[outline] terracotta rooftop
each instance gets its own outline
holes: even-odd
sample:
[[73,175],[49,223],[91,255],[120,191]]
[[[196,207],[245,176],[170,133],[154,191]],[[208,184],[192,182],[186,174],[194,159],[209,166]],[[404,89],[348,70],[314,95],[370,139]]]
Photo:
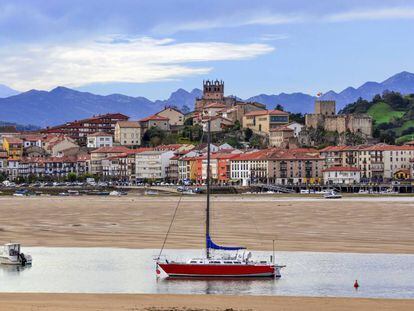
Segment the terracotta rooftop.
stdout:
[[126,147],[120,146],[114,146],[112,147],[102,147],[95,150],[91,151],[91,153],[126,153],[132,150]]
[[119,121],[116,123],[120,126],[118,127],[127,128],[139,128],[141,127],[139,123],[137,122],[139,121]]
[[278,127],[270,129],[271,132],[278,132],[282,131],[287,132],[285,131],[289,132],[291,132],[295,131],[287,126],[278,126]]
[[103,132],[94,132],[96,133],[89,134],[86,136],[95,137],[99,137],[102,136],[109,137],[113,136],[109,133]]
[[226,105],[219,103],[211,103],[207,105],[203,108],[226,108]]
[[12,137],[4,137],[5,141],[6,139],[8,143],[13,144],[22,144],[23,142],[20,138]]
[[402,146],[383,144],[377,144],[375,145],[363,148],[362,150],[367,151],[391,151],[410,150],[414,150],[414,146],[410,145],[402,145]]
[[139,122],[144,122],[152,120],[161,121],[169,121],[169,118],[163,117],[155,114],[145,118],[139,120]]

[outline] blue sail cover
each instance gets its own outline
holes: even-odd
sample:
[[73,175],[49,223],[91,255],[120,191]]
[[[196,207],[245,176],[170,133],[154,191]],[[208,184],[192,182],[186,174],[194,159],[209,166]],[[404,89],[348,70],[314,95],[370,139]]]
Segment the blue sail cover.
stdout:
[[206,240],[207,249],[208,248],[218,250],[223,250],[234,251],[238,250],[247,249],[244,247],[230,247],[220,246],[214,243],[209,235],[207,235]]

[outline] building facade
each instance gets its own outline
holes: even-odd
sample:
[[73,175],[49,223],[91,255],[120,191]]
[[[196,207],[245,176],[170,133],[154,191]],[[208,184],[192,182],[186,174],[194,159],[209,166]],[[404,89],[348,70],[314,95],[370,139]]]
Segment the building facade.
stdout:
[[137,121],[121,121],[116,123],[114,138],[116,143],[126,146],[137,146],[141,145],[141,136],[142,136],[140,123]]

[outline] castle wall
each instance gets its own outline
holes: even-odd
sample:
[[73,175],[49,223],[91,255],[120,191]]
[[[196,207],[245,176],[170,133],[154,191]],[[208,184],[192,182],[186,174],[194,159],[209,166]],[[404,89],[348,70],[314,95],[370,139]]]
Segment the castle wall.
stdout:
[[335,116],[326,116],[325,118],[324,125],[324,129],[327,131],[332,131],[332,132],[336,131],[341,134],[342,133],[346,132],[347,128],[347,116],[343,115],[337,115]]
[[349,130],[354,133],[361,133],[365,136],[370,137],[372,136],[372,119],[370,116],[366,115],[349,115],[348,126]]
[[319,126],[323,126],[324,124],[324,118],[322,115],[318,114],[306,114],[305,117],[305,121],[306,127],[311,128],[315,128],[315,129]]

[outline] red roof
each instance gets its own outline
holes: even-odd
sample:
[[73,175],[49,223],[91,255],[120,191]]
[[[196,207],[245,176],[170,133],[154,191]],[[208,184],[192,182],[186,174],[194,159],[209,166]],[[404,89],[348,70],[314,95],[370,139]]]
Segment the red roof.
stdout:
[[358,172],[361,170],[355,167],[350,167],[336,166],[332,166],[332,167],[324,169],[323,172]]
[[207,105],[203,108],[226,108],[226,105],[219,103],[211,103]]
[[5,141],[6,139],[8,143],[11,144],[22,144],[23,142],[20,138],[12,137],[4,137]]
[[103,132],[94,132],[96,133],[88,134],[88,136],[97,137],[102,136],[109,137],[113,136],[111,134]]
[[144,122],[152,120],[161,121],[169,121],[169,118],[168,118],[161,116],[154,114],[156,115],[152,115],[148,117],[144,118],[138,121],[140,122]]
[[294,130],[286,126],[278,126],[278,127],[270,129],[271,132],[284,131],[284,132],[286,131],[293,132]]
[[408,145],[396,146],[398,145],[379,144],[375,144],[377,145],[370,146],[363,149],[361,150],[370,151],[391,151],[410,150],[414,150],[414,146]]
[[95,150],[91,151],[91,153],[127,153],[132,149],[127,148],[123,146],[114,146],[112,147],[102,147]]
[[278,110],[256,110],[245,114],[245,116],[252,116],[269,115],[288,115],[290,114],[284,111]]

